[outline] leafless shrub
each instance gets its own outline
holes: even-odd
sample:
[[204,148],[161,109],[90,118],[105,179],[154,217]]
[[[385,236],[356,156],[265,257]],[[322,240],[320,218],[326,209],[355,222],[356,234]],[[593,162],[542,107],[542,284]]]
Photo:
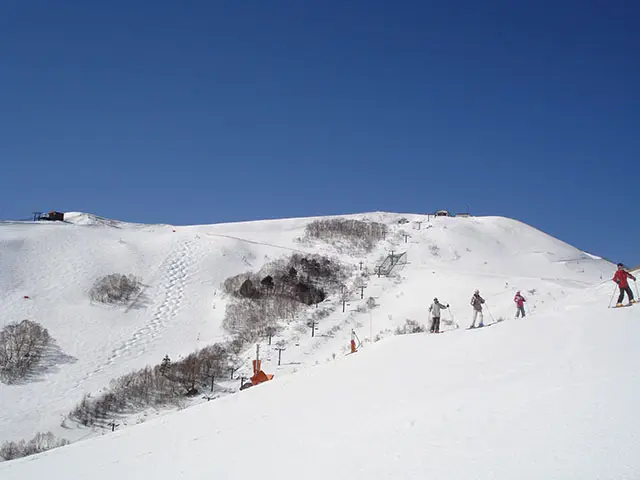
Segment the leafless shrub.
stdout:
[[69,440],[57,438],[51,431],[46,433],[37,433],[28,443],[23,440],[18,442],[8,441],[3,443],[0,449],[0,457],[7,461],[39,453],[69,444]]
[[317,321],[325,318],[329,316],[333,311],[333,309],[327,308],[319,308],[314,310],[312,314],[312,320]]
[[[294,320],[304,306],[319,306],[329,294],[339,291],[341,285],[350,276],[352,267],[324,256],[298,253],[265,264],[258,272],[246,272],[227,279],[224,283],[224,290],[234,297],[227,305],[222,327],[234,336],[233,348],[235,354],[239,354],[247,343],[253,342],[263,337],[270,338],[283,328],[283,322],[289,323]],[[323,307],[311,313],[312,320],[316,321],[330,313]],[[306,326],[301,324],[302,331],[306,331]]]
[[268,263],[258,272],[246,272],[226,279],[223,285],[224,291],[236,297],[256,300],[273,296],[283,296],[292,298],[297,301],[309,305],[322,302],[328,293],[335,290],[340,283],[348,276],[348,268],[336,261],[320,255],[309,255],[293,254],[285,259],[281,259]]
[[228,368],[228,364],[229,360],[232,356],[230,350],[219,344],[212,345],[202,349],[197,353],[201,368],[201,374],[208,378],[211,376],[217,376],[226,372]]
[[6,383],[12,383],[31,374],[41,361],[44,353],[52,341],[47,329],[37,323],[29,320],[24,320],[18,323],[7,324],[0,333],[0,379]]
[[229,350],[232,355],[237,356],[241,353],[244,347],[244,343],[242,339],[235,337],[229,344]]
[[79,404],[70,412],[69,417],[74,420],[85,426],[93,425],[95,421],[95,417],[93,414],[91,407],[91,400],[89,395],[85,394],[83,398]]
[[319,239],[330,243],[339,248],[345,246],[349,246],[358,250],[369,251],[382,239],[386,236],[388,229],[386,225],[378,222],[371,222],[352,219],[326,219],[313,221],[306,225],[305,230],[305,237],[309,239]]
[[175,381],[177,381],[184,390],[187,395],[193,395],[198,393],[196,385],[200,377],[202,368],[201,361],[196,353],[192,353],[179,363],[175,364],[172,370],[172,376]]
[[224,283],[225,290],[235,297],[227,306],[223,326],[229,332],[242,344],[254,341],[260,337],[272,335],[281,328],[281,322],[294,320],[303,306],[318,305],[332,292],[337,291],[342,282],[349,276],[349,268],[336,261],[319,255],[308,255],[294,254],[266,264],[258,273],[244,273],[227,279]]
[[404,325],[396,328],[395,333],[396,335],[411,334],[424,332],[426,331],[426,327],[416,321],[409,319],[407,319]]
[[208,384],[211,378],[225,375],[229,370],[228,361],[232,354],[224,345],[215,344],[197,351],[178,361],[172,363],[167,355],[157,366],[148,366],[140,370],[126,374],[111,381],[109,388],[106,392],[96,397],[85,395],[79,404],[70,412],[68,417],[86,426],[103,425],[116,414],[139,410],[152,406],[179,405],[184,397],[197,394],[201,385]]
[[141,291],[142,287],[140,278],[132,275],[116,274],[118,273],[105,276],[97,279],[89,293],[91,300],[94,301],[109,304],[126,304],[136,295]]
[[238,292],[241,297],[255,299],[262,297],[260,290],[258,286],[254,285],[251,279],[246,279],[242,284]]
[[227,278],[223,283],[223,290],[227,293],[233,295],[238,295],[240,288],[244,282],[252,277],[252,274],[248,273],[243,273]]
[[368,309],[371,310],[372,310],[378,306],[378,305],[375,298],[373,297],[369,297],[366,304]]
[[0,448],[0,457],[7,461],[23,457],[26,445],[25,441],[22,440],[18,442],[10,441],[5,442]]
[[226,310],[223,322],[223,328],[245,343],[250,342],[258,338],[260,332],[264,327],[264,319],[261,315],[261,309],[256,303],[245,300],[237,300],[228,304]]

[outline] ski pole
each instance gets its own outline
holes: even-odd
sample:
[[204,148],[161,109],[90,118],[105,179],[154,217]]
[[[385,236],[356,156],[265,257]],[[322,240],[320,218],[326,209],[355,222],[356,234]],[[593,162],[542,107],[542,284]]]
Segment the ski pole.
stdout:
[[636,297],[639,301],[640,299],[640,294],[638,292],[638,286],[636,281],[634,279],[634,284],[636,288]]
[[491,318],[493,323],[495,323],[495,320],[493,316],[490,311],[489,307],[488,307],[485,302],[485,306],[489,315]]
[[353,331],[354,335],[356,339],[358,342],[358,347],[359,349],[362,344],[357,334],[353,329]]
[[[614,287],[614,288],[609,304],[608,308],[611,308],[612,303],[616,293],[617,287]],[[636,286],[637,288],[637,285]]]

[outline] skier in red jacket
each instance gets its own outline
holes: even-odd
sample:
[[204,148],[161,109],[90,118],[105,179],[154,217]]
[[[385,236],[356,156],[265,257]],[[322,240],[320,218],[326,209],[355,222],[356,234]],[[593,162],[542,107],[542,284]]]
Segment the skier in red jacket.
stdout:
[[622,302],[624,298],[624,293],[626,292],[628,296],[630,304],[637,302],[634,300],[633,293],[628,283],[627,278],[630,278],[636,282],[636,278],[631,274],[624,270],[622,263],[618,263],[617,266],[618,268],[612,280],[617,283],[620,291],[616,307],[622,306]]

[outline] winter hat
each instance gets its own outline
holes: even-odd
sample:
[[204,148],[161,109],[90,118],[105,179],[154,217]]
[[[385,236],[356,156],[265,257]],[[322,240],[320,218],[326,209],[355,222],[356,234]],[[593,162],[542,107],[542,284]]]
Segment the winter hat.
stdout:
[[623,263],[618,263],[617,266],[619,267],[623,267],[624,266]]
[[479,291],[477,288],[474,293],[478,294],[479,292]]

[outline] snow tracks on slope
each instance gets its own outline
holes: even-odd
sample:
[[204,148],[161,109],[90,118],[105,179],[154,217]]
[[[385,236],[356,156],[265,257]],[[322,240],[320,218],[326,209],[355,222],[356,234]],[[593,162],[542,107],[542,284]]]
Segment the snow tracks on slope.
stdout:
[[185,286],[187,282],[189,269],[195,262],[196,256],[194,251],[197,247],[193,240],[188,240],[166,258],[161,268],[164,272],[161,287],[164,291],[164,298],[160,304],[156,309],[153,319],[145,330],[149,332],[152,338],[155,337],[154,333],[168,322],[175,317],[183,301]]
[[[157,292],[154,296],[157,300],[155,303],[154,312],[149,321],[135,331],[132,336],[113,351],[105,363],[101,365],[88,376],[90,377],[98,373],[114,363],[126,357],[133,356],[139,357],[144,354],[163,330],[178,314],[185,295],[185,289],[189,276],[190,267],[197,261],[199,245],[193,240],[186,240],[173,249],[159,267],[157,273],[154,277],[160,276]],[[140,298],[136,298],[126,311],[131,310]],[[141,295],[147,295],[144,290]],[[154,283],[152,278],[149,283]]]

